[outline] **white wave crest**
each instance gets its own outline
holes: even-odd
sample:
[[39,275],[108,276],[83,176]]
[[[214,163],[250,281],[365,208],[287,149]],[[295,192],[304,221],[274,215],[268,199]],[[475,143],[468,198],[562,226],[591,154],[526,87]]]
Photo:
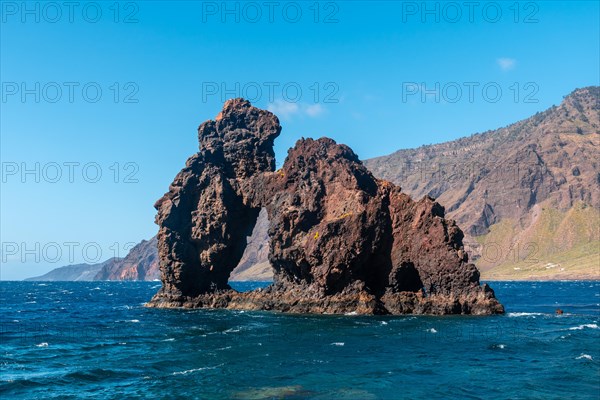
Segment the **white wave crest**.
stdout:
[[586,328],[593,329],[599,329],[599,326],[596,324],[583,324],[578,326],[569,328],[569,330],[582,330]]
[[534,316],[532,317],[543,315],[542,313],[528,312],[515,312],[511,313],[508,313],[507,316],[510,317],[519,317]]
[[196,368],[188,370],[182,371],[173,372],[172,375],[185,375],[191,373],[200,371],[207,370],[215,369],[219,367],[224,364],[221,364],[216,366],[210,367],[204,367]]

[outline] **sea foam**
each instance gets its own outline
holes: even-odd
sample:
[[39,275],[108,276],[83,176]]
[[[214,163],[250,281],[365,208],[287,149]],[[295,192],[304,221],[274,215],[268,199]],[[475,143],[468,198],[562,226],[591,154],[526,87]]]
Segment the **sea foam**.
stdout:
[[599,326],[596,324],[583,324],[578,326],[569,328],[569,330],[583,330],[584,328],[595,329],[599,329]]
[[543,315],[543,313],[529,312],[514,312],[506,314],[509,317],[524,317],[531,316],[536,317],[534,316],[539,316]]

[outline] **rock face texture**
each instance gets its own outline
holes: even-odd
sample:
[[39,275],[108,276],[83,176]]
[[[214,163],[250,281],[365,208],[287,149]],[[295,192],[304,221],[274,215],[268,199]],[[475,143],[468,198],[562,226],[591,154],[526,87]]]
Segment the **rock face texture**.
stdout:
[[[254,108],[245,100],[235,99],[227,102],[216,120],[206,122],[199,127],[200,152],[190,158],[165,195],[157,203],[158,245],[163,287],[147,305],[155,307],[199,307],[281,311],[303,313],[418,314],[484,314],[503,313],[503,308],[487,285],[479,285],[479,272],[469,261],[462,244],[463,234],[453,221],[444,219],[444,208],[427,196],[416,203],[392,183],[374,178],[348,146],[337,144],[329,138],[299,140],[294,148],[290,149],[282,169],[274,171],[273,141],[281,131],[277,118],[271,113]],[[274,284],[264,289],[241,294],[229,288],[227,279],[240,260],[261,208],[266,208],[269,222],[269,259],[274,271]]]
[[404,192],[416,198],[428,195],[434,197],[447,208],[449,217],[455,219],[465,232],[465,243],[474,262],[488,278],[515,279],[531,278],[544,279],[551,273],[559,279],[580,279],[600,276],[598,249],[600,245],[600,231],[596,228],[600,222],[600,162],[598,156],[600,149],[600,86],[577,89],[565,97],[561,103],[531,117],[499,129],[476,134],[449,142],[398,151],[389,155],[364,161],[376,177],[402,185]]
[[251,234],[260,210],[252,205],[247,197],[252,177],[274,169],[275,163],[273,144],[281,129],[278,119],[272,113],[252,107],[248,101],[229,100],[215,120],[203,123],[198,130],[200,151],[188,159],[185,167],[176,177],[169,190],[154,206],[158,211],[156,222],[160,227],[158,235],[158,252],[163,284],[161,291],[164,295],[188,297],[221,289],[229,289],[227,282],[231,272],[238,264],[246,246],[246,237]]

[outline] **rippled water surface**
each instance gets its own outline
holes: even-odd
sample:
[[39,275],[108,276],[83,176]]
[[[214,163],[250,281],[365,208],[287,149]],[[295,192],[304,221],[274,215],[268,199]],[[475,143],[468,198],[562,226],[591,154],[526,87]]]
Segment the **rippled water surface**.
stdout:
[[[142,306],[159,288],[157,282],[0,282],[0,394],[1,398],[82,398],[319,399],[396,399],[407,398],[506,399],[525,398],[548,399],[579,398],[598,399],[600,395],[600,282],[493,282],[492,286],[507,309],[507,315],[488,317],[410,317],[312,316],[286,315],[264,312],[241,312],[221,310],[167,310],[147,309]],[[555,315],[556,307],[565,310],[563,315]],[[240,289],[248,289],[251,284],[241,284]]]

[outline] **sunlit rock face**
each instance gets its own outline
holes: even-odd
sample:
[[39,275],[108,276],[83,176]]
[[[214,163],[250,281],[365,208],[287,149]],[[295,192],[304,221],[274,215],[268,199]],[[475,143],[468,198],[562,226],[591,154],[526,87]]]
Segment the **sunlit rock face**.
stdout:
[[[444,219],[444,208],[428,197],[416,202],[391,183],[374,178],[350,148],[327,138],[299,140],[289,152],[282,169],[274,171],[273,142],[281,130],[277,117],[270,113],[253,107],[245,100],[235,99],[227,102],[216,120],[203,123],[199,129],[200,152],[190,158],[165,195],[156,203],[160,264],[163,286],[148,305],[155,307],[197,307],[263,310],[303,313],[405,314],[410,313],[443,314],[483,314],[502,313],[503,309],[488,286],[479,284],[479,273],[464,251],[462,243],[463,234],[453,221]],[[264,289],[241,294],[229,288],[227,279],[240,260],[261,208],[266,208],[269,221],[270,262],[274,270],[274,284]]]

